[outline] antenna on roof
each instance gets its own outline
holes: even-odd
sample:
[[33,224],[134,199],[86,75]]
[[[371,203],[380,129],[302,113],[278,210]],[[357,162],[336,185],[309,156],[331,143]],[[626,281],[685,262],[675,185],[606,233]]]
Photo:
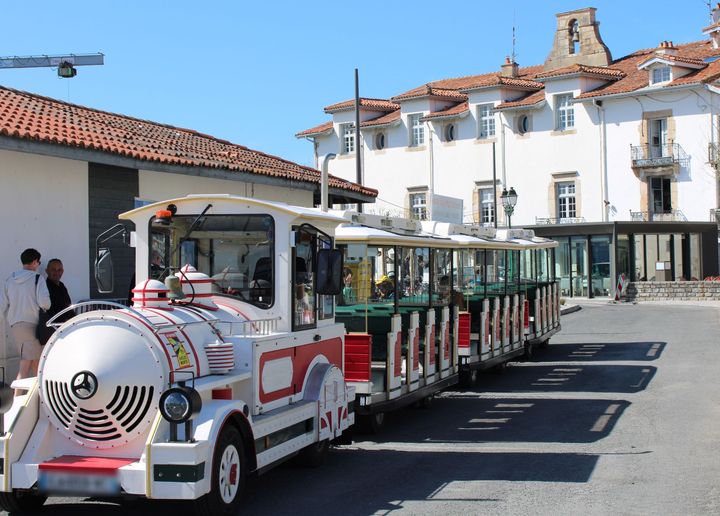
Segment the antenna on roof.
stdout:
[[514,63],[516,62],[516,50],[515,52],[516,44],[516,31],[515,14],[515,10],[513,10],[513,15],[512,36],[512,45],[511,62]]

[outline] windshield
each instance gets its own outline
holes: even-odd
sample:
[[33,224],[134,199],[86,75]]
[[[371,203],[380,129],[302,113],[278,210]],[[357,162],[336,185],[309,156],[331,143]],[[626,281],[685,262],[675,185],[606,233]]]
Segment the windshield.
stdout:
[[174,216],[169,226],[151,225],[151,246],[149,270],[149,277],[159,279],[176,272],[179,268],[189,264],[213,279],[213,292],[234,297],[266,309],[273,304],[274,280],[273,260],[274,252],[274,222],[270,215],[207,215],[199,218],[195,215]]

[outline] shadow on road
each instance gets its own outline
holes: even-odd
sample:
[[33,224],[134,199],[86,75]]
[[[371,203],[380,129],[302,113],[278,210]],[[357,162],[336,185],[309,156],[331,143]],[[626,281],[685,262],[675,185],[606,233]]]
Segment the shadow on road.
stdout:
[[386,416],[388,420],[386,428],[376,436],[356,436],[375,442],[434,442],[493,443],[514,442],[543,443],[591,443],[604,438],[610,433],[630,402],[623,400],[516,398],[479,398],[468,392],[449,392],[435,402],[431,411],[408,409]]
[[529,362],[509,367],[503,375],[489,373],[479,377],[477,390],[490,393],[507,392],[577,392],[634,393],[644,390],[657,372],[657,367],[644,365],[596,365],[592,364],[574,365],[541,365],[537,362]]
[[554,344],[536,354],[531,362],[586,361],[651,361],[656,360],[660,357],[666,346],[666,342],[618,342],[616,343],[588,343]]

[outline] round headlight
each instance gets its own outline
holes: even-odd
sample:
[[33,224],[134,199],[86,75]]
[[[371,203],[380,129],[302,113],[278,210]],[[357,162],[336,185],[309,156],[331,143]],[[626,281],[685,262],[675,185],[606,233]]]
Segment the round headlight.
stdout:
[[163,418],[172,423],[183,423],[199,413],[201,406],[201,401],[199,393],[191,388],[182,386],[168,389],[161,396],[159,402],[159,408]]
[[187,419],[187,417],[190,413],[190,401],[182,391],[170,391],[164,398],[161,403],[161,410],[163,417],[169,421],[174,422],[181,422]]

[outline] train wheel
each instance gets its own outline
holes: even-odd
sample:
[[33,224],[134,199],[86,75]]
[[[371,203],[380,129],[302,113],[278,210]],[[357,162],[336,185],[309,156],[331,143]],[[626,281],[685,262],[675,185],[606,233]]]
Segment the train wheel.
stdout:
[[301,450],[298,456],[298,463],[303,466],[312,468],[321,466],[325,462],[330,446],[327,439],[312,444]]
[[434,397],[431,395],[423,398],[417,401],[416,406],[416,408],[426,410],[424,409],[428,409],[432,407]]
[[0,492],[0,506],[9,513],[16,513],[31,512],[39,510],[45,502],[47,498],[46,496],[31,493],[23,492],[15,490],[11,492]]
[[461,387],[466,388],[470,388],[476,385],[478,378],[478,373],[477,369],[466,369],[460,371],[459,378],[459,382]]
[[356,425],[359,432],[366,434],[376,434],[384,427],[385,421],[385,414],[382,412],[378,412],[367,415],[356,415]]
[[248,474],[247,470],[248,466],[240,433],[233,425],[226,425],[221,431],[214,451],[212,471],[211,491],[196,502],[196,512],[202,516],[221,515],[236,515],[240,508],[242,495]]
[[524,354],[523,356],[525,360],[531,360],[533,355],[534,347],[535,346],[531,343],[529,342],[525,344],[525,349]]
[[493,372],[500,374],[504,373],[507,368],[507,362],[502,362],[493,367]]
[[545,349],[549,346],[550,342],[550,338],[546,340],[541,342],[538,347],[541,349]]

